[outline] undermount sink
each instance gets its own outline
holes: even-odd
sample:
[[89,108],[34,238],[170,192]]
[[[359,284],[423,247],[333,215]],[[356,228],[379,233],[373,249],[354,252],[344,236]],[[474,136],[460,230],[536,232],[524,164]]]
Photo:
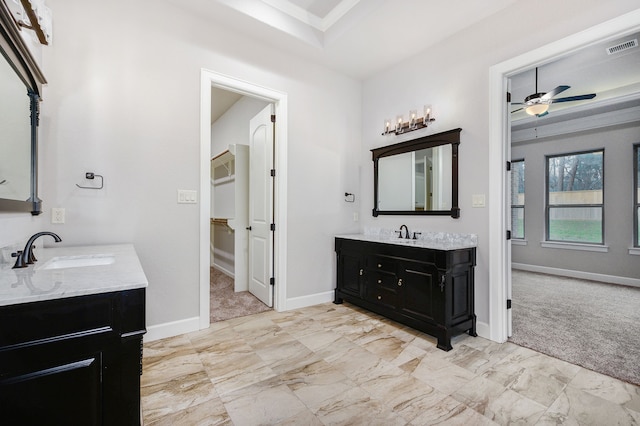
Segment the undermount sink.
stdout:
[[42,265],[39,269],[59,269],[83,267],[100,266],[112,264],[115,260],[115,256],[112,254],[97,254],[93,255],[62,256],[52,258]]

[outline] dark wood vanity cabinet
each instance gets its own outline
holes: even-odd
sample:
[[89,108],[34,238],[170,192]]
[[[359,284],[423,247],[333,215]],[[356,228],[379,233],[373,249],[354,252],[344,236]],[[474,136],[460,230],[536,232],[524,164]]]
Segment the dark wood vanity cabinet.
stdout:
[[46,424],[83,425],[129,425],[140,424],[140,381],[142,354],[142,338],[145,331],[145,288],[5,306],[0,306],[0,406],[2,410],[0,420],[3,424],[38,425]]
[[476,337],[476,317],[474,313],[474,285],[475,247],[452,250],[441,250],[422,248],[417,246],[382,243],[337,237],[334,244],[337,255],[337,284],[334,303],[350,302],[436,337],[438,349],[451,350],[451,336],[464,332]]

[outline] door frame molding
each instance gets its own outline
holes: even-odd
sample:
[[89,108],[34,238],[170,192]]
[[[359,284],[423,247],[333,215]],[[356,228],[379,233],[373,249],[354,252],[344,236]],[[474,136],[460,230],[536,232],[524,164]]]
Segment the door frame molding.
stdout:
[[489,225],[489,250],[491,254],[489,264],[489,339],[502,343],[508,339],[508,316],[506,306],[507,292],[509,284],[507,268],[511,267],[507,260],[509,246],[505,237],[509,224],[509,218],[507,214],[507,200],[508,192],[505,165],[506,164],[510,129],[508,125],[508,110],[505,96],[508,78],[518,73],[555,60],[567,54],[596,43],[628,35],[640,31],[640,8],[623,15],[490,67],[489,72]]
[[273,235],[275,239],[275,266],[274,275],[276,282],[274,293],[274,310],[281,310],[286,306],[287,236],[287,143],[288,95],[282,92],[206,69],[201,68],[200,140],[200,194],[199,276],[200,292],[199,327],[204,330],[210,326],[210,271],[210,207],[211,203],[210,190],[211,128],[211,86],[274,103],[276,117],[275,128],[276,133],[275,144],[275,162],[274,167],[277,171],[274,199],[276,229]]

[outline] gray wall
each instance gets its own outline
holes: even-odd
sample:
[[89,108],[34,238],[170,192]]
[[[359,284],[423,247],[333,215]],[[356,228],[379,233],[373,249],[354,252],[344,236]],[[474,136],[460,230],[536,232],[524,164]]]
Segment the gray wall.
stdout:
[[[633,244],[633,143],[640,143],[640,121],[633,124],[621,125],[589,131],[524,142],[512,146],[512,159],[525,159],[525,238],[527,245],[523,246],[513,244],[512,249],[512,262],[517,263],[622,277],[640,278],[640,260],[638,256],[629,254],[629,249]],[[609,249],[607,253],[540,247],[545,238],[545,155],[551,155],[590,150],[604,148],[604,240]]]

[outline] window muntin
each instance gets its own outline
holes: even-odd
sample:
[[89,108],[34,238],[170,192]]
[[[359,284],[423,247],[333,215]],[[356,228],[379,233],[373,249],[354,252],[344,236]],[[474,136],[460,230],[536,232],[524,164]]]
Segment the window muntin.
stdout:
[[604,168],[604,150],[593,151],[552,156],[546,156],[547,169],[546,226],[546,241],[554,241],[597,244],[604,244],[603,210]]
[[525,237],[524,223],[525,211],[524,207],[525,203],[525,160],[515,160],[511,162],[511,235],[513,239],[524,239]]

